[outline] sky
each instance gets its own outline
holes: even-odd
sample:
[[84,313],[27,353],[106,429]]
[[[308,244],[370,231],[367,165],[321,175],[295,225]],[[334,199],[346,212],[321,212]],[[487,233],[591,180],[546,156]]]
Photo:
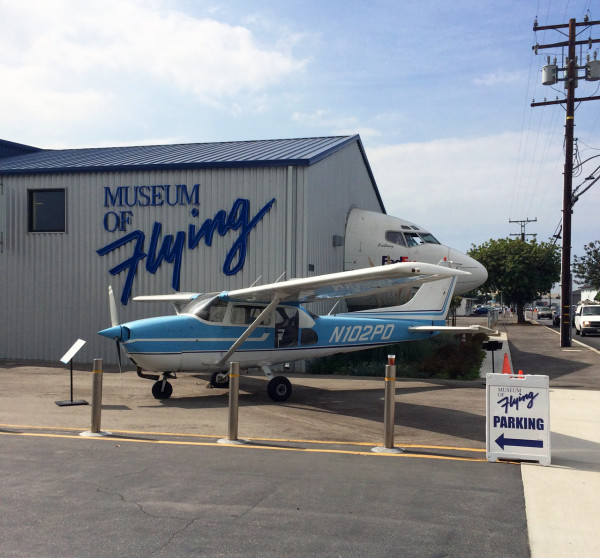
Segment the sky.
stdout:
[[[600,0],[237,0],[223,1],[209,0],[0,0],[0,139],[50,149],[312,137],[359,134],[388,214],[408,219],[430,230],[441,242],[464,252],[489,240],[521,234],[520,221],[529,220],[524,232],[546,242],[559,232],[562,215],[565,111],[562,105],[531,108],[531,102],[565,97],[562,85],[542,86],[540,73],[548,55],[564,60],[561,47],[533,53],[532,46],[567,40],[557,30],[532,31],[535,18],[540,26],[568,23],[568,19],[600,21]],[[572,186],[581,190],[591,183],[587,176],[600,176],[600,100],[579,103],[575,115],[578,162]],[[572,226],[572,254],[584,255],[584,245],[600,238],[600,181],[583,194],[574,207]],[[599,95],[600,82],[581,81],[577,90],[578,98]],[[600,39],[599,25],[581,31],[580,38]],[[595,53],[583,47],[582,57]]]

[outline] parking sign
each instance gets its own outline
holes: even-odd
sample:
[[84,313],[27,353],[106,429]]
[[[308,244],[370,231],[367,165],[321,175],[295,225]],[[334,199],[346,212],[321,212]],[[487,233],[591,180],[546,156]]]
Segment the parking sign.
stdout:
[[488,460],[509,459],[536,461],[543,465],[549,465],[551,460],[549,402],[549,377],[540,375],[527,375],[523,376],[488,373],[486,377],[486,451]]

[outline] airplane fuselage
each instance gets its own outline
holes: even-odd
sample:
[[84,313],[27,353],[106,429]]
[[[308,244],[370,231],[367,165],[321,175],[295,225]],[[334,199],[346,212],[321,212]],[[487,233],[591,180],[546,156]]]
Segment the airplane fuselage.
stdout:
[[[349,313],[330,316],[315,316],[299,305],[280,305],[252,333],[236,351],[235,359],[242,368],[265,366],[388,345],[404,341],[430,337],[432,332],[410,332],[408,327],[418,325],[443,325],[444,321],[426,312],[402,316],[402,321],[392,312],[378,312],[372,317],[367,313]],[[251,321],[267,305],[229,303],[218,313],[213,313],[211,322],[210,308],[220,303],[217,294],[203,304],[190,305],[190,313],[139,320],[120,325],[103,332],[107,337],[117,338],[128,355],[137,365],[147,370],[163,372],[223,370],[227,367],[219,362],[232,345],[244,332]]]
[[[459,277],[455,289],[455,295],[460,295],[475,289],[487,280],[487,271],[479,262],[458,250],[442,244],[426,229],[409,221],[393,216],[355,208],[350,211],[346,225],[344,270],[351,270],[404,262],[420,262],[437,263],[443,260],[453,262],[454,266],[471,274]],[[413,293],[411,289],[400,288],[381,297],[366,297],[349,301],[349,307],[356,308],[378,306],[389,306],[406,302]]]

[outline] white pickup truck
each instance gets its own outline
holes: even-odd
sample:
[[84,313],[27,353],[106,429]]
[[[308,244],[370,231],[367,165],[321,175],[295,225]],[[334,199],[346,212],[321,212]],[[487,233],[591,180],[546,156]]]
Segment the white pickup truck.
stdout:
[[574,320],[576,335],[584,336],[591,333],[600,334],[600,304],[580,304],[577,308],[575,313]]

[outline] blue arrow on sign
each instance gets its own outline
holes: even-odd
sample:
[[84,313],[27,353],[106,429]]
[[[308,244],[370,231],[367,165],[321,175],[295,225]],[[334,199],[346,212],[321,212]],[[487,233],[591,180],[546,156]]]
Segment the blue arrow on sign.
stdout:
[[505,438],[503,433],[496,439],[496,443],[504,450],[505,446],[517,446],[522,447],[543,448],[543,441],[539,440],[530,440],[509,438]]

